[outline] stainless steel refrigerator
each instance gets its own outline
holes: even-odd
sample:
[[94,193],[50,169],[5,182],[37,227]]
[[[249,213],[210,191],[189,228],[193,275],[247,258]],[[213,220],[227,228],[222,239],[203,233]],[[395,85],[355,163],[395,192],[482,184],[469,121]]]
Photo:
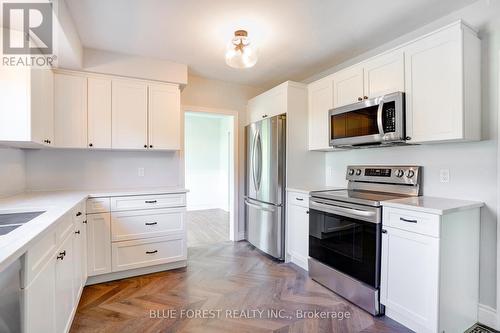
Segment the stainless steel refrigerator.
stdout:
[[280,115],[264,119],[251,124],[246,127],[246,174],[245,207],[246,233],[249,242],[262,251],[279,260],[284,260],[285,254],[285,206],[286,154],[286,115]]

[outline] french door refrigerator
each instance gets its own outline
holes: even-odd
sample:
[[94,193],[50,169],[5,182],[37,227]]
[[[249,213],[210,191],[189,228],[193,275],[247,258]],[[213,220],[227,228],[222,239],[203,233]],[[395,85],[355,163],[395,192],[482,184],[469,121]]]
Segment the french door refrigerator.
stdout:
[[246,126],[246,176],[245,199],[245,215],[247,240],[258,249],[279,260],[284,260],[285,256],[285,191],[286,169],[286,115],[283,114],[258,121]]

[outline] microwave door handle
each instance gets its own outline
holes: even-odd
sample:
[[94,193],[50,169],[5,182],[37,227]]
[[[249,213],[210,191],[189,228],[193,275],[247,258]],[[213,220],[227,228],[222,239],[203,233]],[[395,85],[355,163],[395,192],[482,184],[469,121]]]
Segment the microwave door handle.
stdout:
[[379,105],[377,113],[377,124],[379,132],[379,134],[383,136],[385,134],[383,124],[383,109],[384,103],[383,99],[381,99]]

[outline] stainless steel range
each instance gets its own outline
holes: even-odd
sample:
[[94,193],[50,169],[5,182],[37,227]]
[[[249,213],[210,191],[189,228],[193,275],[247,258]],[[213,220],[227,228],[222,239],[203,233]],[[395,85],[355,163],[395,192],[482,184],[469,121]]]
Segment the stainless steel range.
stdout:
[[344,190],[313,192],[310,199],[309,222],[309,275],[315,280],[374,315],[383,314],[384,310],[379,301],[382,219],[381,201],[420,195],[421,168],[417,166],[348,166],[346,173],[348,188]]

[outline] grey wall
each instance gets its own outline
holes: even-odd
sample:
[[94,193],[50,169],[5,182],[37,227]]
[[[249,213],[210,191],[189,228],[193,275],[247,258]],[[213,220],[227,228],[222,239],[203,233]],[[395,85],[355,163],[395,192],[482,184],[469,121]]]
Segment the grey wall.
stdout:
[[[498,112],[498,84],[500,36],[500,1],[481,0],[397,40],[368,53],[354,58],[348,62],[329,69],[308,79],[307,83],[319,78],[409,40],[460,18],[478,29],[482,43],[482,78],[483,142],[443,144],[358,150],[326,153],[325,167],[326,171],[326,181],[328,185],[345,185],[345,169],[347,164],[415,164],[424,166],[424,195],[466,199],[484,201],[487,206],[482,210],[481,221],[480,295],[481,303],[496,308],[496,276],[497,194],[497,150]],[[450,169],[450,183],[439,183],[439,169]]]
[[[180,178],[180,159],[177,152],[137,152],[70,150],[38,150],[26,151],[26,187],[31,190],[82,189],[119,189],[143,187],[172,186],[182,185]],[[144,168],[144,177],[138,176],[138,168]]]
[[0,197],[15,194],[23,191],[25,187],[25,155],[23,151],[18,149],[14,149],[0,148]]

